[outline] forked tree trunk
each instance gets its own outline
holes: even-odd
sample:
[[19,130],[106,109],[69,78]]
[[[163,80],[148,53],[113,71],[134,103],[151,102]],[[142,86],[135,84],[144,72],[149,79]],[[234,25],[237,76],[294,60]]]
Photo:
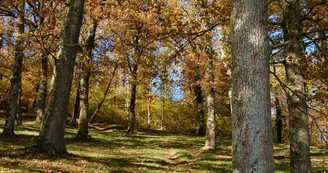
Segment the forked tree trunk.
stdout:
[[206,133],[205,150],[215,150],[216,148],[216,125],[215,106],[215,92],[214,87],[211,86],[214,84],[214,60],[212,56],[213,55],[210,55],[209,64],[208,70],[210,74],[209,73],[210,78],[209,78],[208,82],[210,86],[207,96],[207,128]]
[[266,17],[266,1],[260,0],[233,0],[232,3],[232,83],[232,169],[233,173],[274,173],[273,143],[272,136],[272,127],[270,107],[270,94],[269,63],[270,49],[268,41],[267,29],[265,25]]
[[19,110],[20,104],[20,92],[21,80],[23,60],[24,56],[24,46],[23,48],[24,42],[24,37],[23,39],[25,21],[24,19],[25,7],[24,9],[25,2],[21,3],[19,6],[20,13],[18,14],[17,25],[16,24],[17,29],[16,40],[15,51],[14,55],[15,57],[13,69],[13,74],[11,79],[11,83],[9,91],[8,106],[7,112],[6,115],[6,119],[3,132],[2,133],[3,136],[14,136],[14,122]]
[[88,100],[89,90],[89,80],[91,73],[92,52],[94,48],[95,36],[96,35],[97,23],[95,20],[89,31],[89,36],[86,41],[86,49],[87,55],[82,57],[82,69],[80,70],[83,70],[82,75],[80,82],[80,88],[81,86],[80,93],[80,109],[79,120],[78,131],[76,137],[76,138],[83,139],[87,139],[88,137],[88,114],[89,104]]
[[40,152],[47,153],[51,155],[55,155],[65,153],[67,152],[64,142],[64,139],[66,120],[68,112],[68,107],[73,75],[75,60],[77,52],[77,48],[80,32],[82,21],[84,5],[84,0],[68,0],[68,12],[64,21],[62,34],[59,46],[59,50],[57,55],[54,69],[55,73],[52,89],[52,95],[49,102],[49,108],[47,111],[41,126],[38,142],[38,148]]
[[286,4],[288,11],[284,14],[285,18],[284,35],[286,41],[289,41],[289,43],[285,49],[285,53],[286,61],[285,63],[286,77],[288,89],[288,109],[289,115],[290,137],[290,168],[291,173],[308,173],[312,172],[310,156],[310,140],[308,124],[307,106],[306,101],[305,82],[304,77],[302,73],[301,68],[298,62],[303,58],[303,52],[301,42],[302,40],[299,33],[302,33],[301,21],[301,15],[300,0],[291,0]]

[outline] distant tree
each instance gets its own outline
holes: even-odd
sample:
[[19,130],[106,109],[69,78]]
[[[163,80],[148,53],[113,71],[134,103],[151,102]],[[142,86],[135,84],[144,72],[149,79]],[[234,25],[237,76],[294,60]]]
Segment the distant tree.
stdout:
[[62,34],[58,53],[55,62],[52,90],[51,95],[49,101],[49,109],[48,109],[41,126],[38,142],[38,145],[41,152],[47,153],[52,155],[61,154],[66,152],[66,148],[64,142],[65,127],[66,123],[66,119],[68,112],[68,105],[72,82],[73,73],[74,69],[75,59],[77,52],[78,43],[82,21],[84,5],[84,0],[68,0],[68,10],[63,26]]
[[269,173],[274,173],[274,168],[273,145],[272,136],[272,126],[270,108],[270,94],[269,71],[269,58],[270,50],[267,33],[266,22],[266,1],[260,0],[233,0],[232,3],[232,93],[232,168],[234,173],[248,172]]

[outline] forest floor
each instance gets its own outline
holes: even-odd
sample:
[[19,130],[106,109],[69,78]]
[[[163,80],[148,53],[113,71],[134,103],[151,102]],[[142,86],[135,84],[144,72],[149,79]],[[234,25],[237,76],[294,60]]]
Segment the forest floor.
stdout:
[[[25,147],[32,146],[37,138],[39,127],[32,122],[24,122],[23,126],[16,127],[15,133],[17,137],[9,139],[0,138],[0,173],[25,172],[63,172],[67,173],[86,172],[95,173],[110,172],[114,173],[127,172],[138,172],[142,173],[155,172],[231,172],[231,140],[218,140],[218,150],[214,152],[205,152],[201,149],[204,144],[204,137],[199,137],[188,135],[176,134],[160,131],[148,131],[138,132],[133,135],[125,135],[124,131],[119,129],[120,126],[105,126],[97,125],[89,130],[92,138],[87,141],[78,141],[74,139],[76,133],[76,129],[69,127],[66,130],[66,134],[65,138],[67,149],[70,154],[53,158],[49,158],[41,156],[22,154]],[[276,172],[289,172],[289,145],[275,144],[275,166]],[[328,172],[328,151],[311,147],[311,156],[313,168],[313,172]],[[2,132],[4,121],[2,117],[0,120],[0,133]]]

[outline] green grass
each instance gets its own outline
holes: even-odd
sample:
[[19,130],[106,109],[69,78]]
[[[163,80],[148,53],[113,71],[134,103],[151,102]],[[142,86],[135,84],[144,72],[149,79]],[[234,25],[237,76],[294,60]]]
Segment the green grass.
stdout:
[[[227,140],[218,140],[219,149],[214,152],[205,152],[201,150],[204,143],[204,138],[200,137],[157,131],[139,132],[134,135],[129,136],[124,134],[124,131],[112,129],[113,130],[102,130],[90,129],[91,140],[85,141],[78,141],[74,139],[77,130],[72,128],[67,128],[65,138],[67,149],[70,155],[53,158],[31,155],[20,155],[23,149],[34,144],[38,134],[38,126],[30,122],[25,122],[24,126],[16,127],[17,138],[8,139],[0,138],[0,172],[63,172],[71,173],[80,172],[101,173],[110,172],[114,173],[129,172],[140,172],[144,173],[151,172],[222,172],[231,172],[231,141]],[[328,151],[315,148],[311,148],[313,169],[313,172],[328,172]],[[289,159],[288,157],[289,149],[288,145],[280,145],[275,145],[275,152],[276,172],[289,172]],[[0,123],[1,133],[4,123],[2,118]]]

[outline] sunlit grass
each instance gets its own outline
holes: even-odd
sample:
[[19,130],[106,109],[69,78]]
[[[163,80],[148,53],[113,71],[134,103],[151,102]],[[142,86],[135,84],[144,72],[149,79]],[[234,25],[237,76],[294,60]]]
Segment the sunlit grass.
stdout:
[[[116,173],[123,172],[214,172],[231,172],[231,141],[227,140],[218,140],[219,149],[214,152],[207,152],[202,150],[204,143],[204,138],[194,136],[178,134],[173,134],[159,131],[139,132],[134,135],[128,136],[121,130],[101,131],[90,128],[90,135],[93,137],[87,141],[79,141],[74,139],[76,133],[76,129],[69,127],[66,130],[65,140],[68,152],[72,155],[55,158],[46,158],[29,155],[21,156],[16,154],[24,148],[33,145],[38,135],[39,125],[27,121],[23,126],[17,127],[15,133],[19,136],[12,139],[6,139],[0,138],[0,172],[73,172],[95,172],[99,173],[112,172]],[[289,172],[289,146],[278,144],[274,146],[275,152],[276,172]],[[312,161],[314,172],[323,172],[328,170],[328,151],[312,147],[311,149]],[[0,122],[1,133],[3,126],[3,118]]]

